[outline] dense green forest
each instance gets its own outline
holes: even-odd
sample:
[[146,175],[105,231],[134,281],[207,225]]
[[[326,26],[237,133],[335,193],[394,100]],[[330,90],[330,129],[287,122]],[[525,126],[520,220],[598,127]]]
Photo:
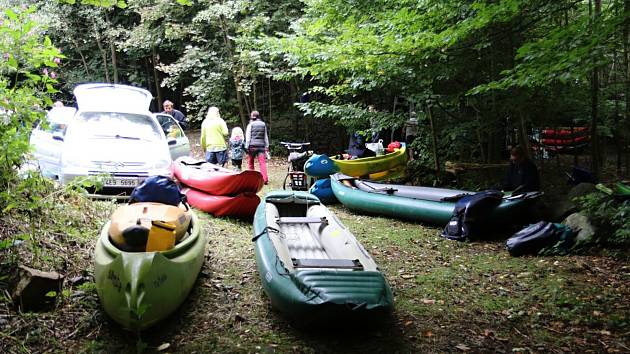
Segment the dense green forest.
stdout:
[[[424,165],[439,168],[444,159],[483,161],[495,161],[505,156],[506,146],[518,142],[526,143],[531,128],[589,126],[592,132],[592,168],[597,174],[607,155],[616,156],[610,161],[620,173],[627,162],[628,89],[628,1],[609,1],[403,1],[157,1],[133,0],[104,2],[99,8],[73,1],[3,1],[5,5],[34,6],[32,16],[41,34],[46,35],[64,56],[55,73],[55,98],[69,102],[74,85],[84,82],[119,82],[150,88],[156,99],[153,109],[160,109],[162,100],[171,99],[195,121],[200,122],[208,105],[218,105],[232,124],[246,124],[247,113],[257,108],[271,124],[272,137],[305,139],[305,130],[332,122],[349,130],[401,128],[413,109],[421,119],[421,139],[415,143],[425,152],[420,160]],[[302,125],[302,117],[315,118]]]

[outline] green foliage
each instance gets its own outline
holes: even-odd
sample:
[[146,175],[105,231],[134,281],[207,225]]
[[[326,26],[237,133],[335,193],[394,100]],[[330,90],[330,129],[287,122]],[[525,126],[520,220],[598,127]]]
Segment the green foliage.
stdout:
[[54,69],[58,66],[57,62],[62,56],[47,37],[42,35],[41,29],[32,18],[35,8],[24,8],[6,9],[0,16],[0,53],[4,53],[0,65],[0,140],[4,142],[0,148],[0,184],[2,188],[0,195],[0,209],[6,212],[12,209],[29,210],[37,207],[39,191],[46,189],[46,184],[38,176],[28,173],[20,175],[18,172],[25,162],[30,149],[29,140],[31,129],[35,122],[44,118],[43,109],[51,104],[49,95],[56,92],[54,74]]
[[613,196],[598,192],[594,192],[579,199],[579,203],[580,207],[595,224],[598,228],[598,235],[600,240],[606,243],[618,246],[626,246],[630,244],[630,199]]
[[382,112],[372,111],[357,104],[327,104],[319,102],[311,102],[309,103],[295,103],[296,107],[306,116],[310,116],[321,119],[329,119],[351,131],[359,131],[372,129],[377,132],[386,128],[397,128],[403,119],[400,115],[395,115]]
[[[523,119],[525,128],[552,125],[571,125],[590,116],[590,77],[593,67],[604,67],[619,78],[626,71],[615,56],[622,46],[623,27],[628,15],[624,13],[623,2],[610,2],[603,6],[601,16],[594,20],[586,1],[501,0],[445,1],[348,2],[339,0],[305,2],[304,16],[278,37],[265,37],[261,43],[277,69],[274,73],[276,79],[308,81],[311,92],[317,92],[321,103],[339,105],[341,110],[348,105],[363,106],[376,103],[380,111],[391,111],[397,107],[406,108],[414,104],[426,104],[433,108],[438,125],[434,133],[443,138],[442,128],[460,132],[472,126],[479,130],[466,141],[474,146],[489,149],[476,156],[488,160],[496,160],[505,146],[497,146],[499,141],[505,141],[506,130],[521,129],[519,121]],[[621,86],[617,86],[606,92],[605,97],[614,97],[602,109],[605,125],[600,130],[602,135],[614,135],[618,130],[619,113],[623,108]],[[439,156],[446,153],[457,157],[461,144],[442,144],[440,139]],[[347,120],[358,119],[357,124],[342,123],[346,126],[366,124],[367,118],[354,114]]]
[[[127,6],[126,2],[122,0],[80,0],[80,4],[88,5],[104,7],[111,7],[115,6],[122,9],[126,8]],[[76,3],[76,0],[59,0],[60,2],[70,4],[72,5]],[[179,3],[182,0],[178,0]],[[182,1],[185,2],[185,0]]]

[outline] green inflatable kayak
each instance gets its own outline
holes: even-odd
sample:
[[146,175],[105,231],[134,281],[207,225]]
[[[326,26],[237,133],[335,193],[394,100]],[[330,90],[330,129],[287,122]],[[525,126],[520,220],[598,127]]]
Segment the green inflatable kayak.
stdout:
[[393,297],[390,287],[374,261],[349,230],[314,196],[305,192],[275,191],[266,195],[257,209],[254,221],[254,237],[257,266],[264,289],[274,307],[300,326],[318,324],[333,326],[374,324],[387,317],[393,307]]
[[[354,210],[370,214],[381,215],[438,225],[444,225],[449,222],[458,199],[466,195],[474,194],[474,192],[448,189],[389,184],[367,181],[337,173],[331,176],[331,186],[337,199],[348,208]],[[500,223],[511,223],[524,214],[542,194],[541,192],[529,192],[516,196],[510,196],[504,197],[501,203],[492,210],[491,219]]]
[[194,284],[203,262],[207,239],[201,234],[198,220],[193,211],[189,232],[170,250],[158,252],[123,252],[111,242],[108,233],[110,222],[106,223],[101,232],[94,251],[95,270],[94,274],[97,292],[104,309],[109,316],[125,328],[131,330],[141,330],[153,325],[175,311],[183,302]]

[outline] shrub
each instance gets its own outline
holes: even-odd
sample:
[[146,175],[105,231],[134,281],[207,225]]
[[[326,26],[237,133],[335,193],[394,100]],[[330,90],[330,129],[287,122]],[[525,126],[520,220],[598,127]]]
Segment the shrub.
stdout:
[[615,246],[622,246],[630,244],[630,200],[603,193],[598,191],[586,195],[578,199],[578,203],[580,208],[598,228],[598,239],[604,243]]

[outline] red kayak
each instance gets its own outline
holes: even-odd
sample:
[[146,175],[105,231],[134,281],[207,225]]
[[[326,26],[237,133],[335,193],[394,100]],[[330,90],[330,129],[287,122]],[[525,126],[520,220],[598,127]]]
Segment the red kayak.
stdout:
[[228,216],[243,217],[252,218],[256,209],[260,202],[260,198],[254,193],[249,192],[240,194],[236,196],[216,196],[205,193],[201,191],[190,188],[185,188],[181,191],[187,196],[188,203],[195,208],[211,214],[217,217]]
[[250,192],[257,193],[262,187],[264,182],[262,176],[259,171],[248,170],[237,172],[200,160],[193,159],[189,157],[181,157],[174,162],[173,167],[173,171],[178,180],[185,185],[216,196],[231,195],[236,195],[241,193]]
[[580,136],[572,138],[554,139],[547,139],[543,138],[541,141],[543,144],[548,145],[562,146],[565,145],[572,145],[589,141],[590,140],[590,136],[586,135],[588,136]]
[[546,137],[552,138],[555,137],[564,137],[574,135],[582,135],[588,132],[588,127],[572,127],[574,128],[567,127],[562,128],[554,129],[543,129],[542,134]]

